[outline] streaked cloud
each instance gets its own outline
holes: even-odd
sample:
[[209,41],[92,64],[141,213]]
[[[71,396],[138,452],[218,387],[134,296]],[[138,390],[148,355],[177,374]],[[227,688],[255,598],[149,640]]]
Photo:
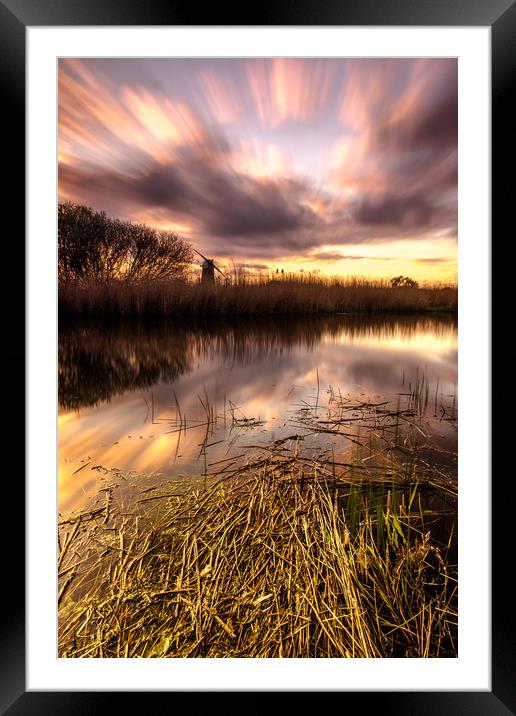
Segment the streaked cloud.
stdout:
[[[130,59],[122,60],[67,59],[59,61],[59,197],[84,203],[112,214],[184,232],[202,252],[254,264],[279,260],[297,262],[310,258],[326,270],[331,261],[366,259],[380,264],[373,247],[384,245],[383,261],[391,261],[402,246],[418,244],[421,270],[438,271],[439,263],[424,248],[444,236],[451,262],[457,227],[457,61],[452,59],[199,59]],[[344,248],[361,246],[357,256]]]
[[248,84],[258,117],[262,125],[269,127],[276,127],[286,122],[294,122],[315,121],[323,116],[335,78],[336,64],[330,60],[313,59],[273,58],[246,60],[246,71]]
[[206,68],[199,72],[199,80],[207,103],[214,121],[220,124],[227,124],[236,123],[239,119],[241,115],[242,107],[236,88],[231,80],[210,68]]
[[310,260],[323,261],[328,261],[333,262],[343,260],[350,260],[354,261],[359,260],[365,260],[369,261],[373,260],[378,261],[390,261],[397,259],[394,257],[348,254],[343,254],[339,252],[331,251],[324,251],[311,254],[309,258]]

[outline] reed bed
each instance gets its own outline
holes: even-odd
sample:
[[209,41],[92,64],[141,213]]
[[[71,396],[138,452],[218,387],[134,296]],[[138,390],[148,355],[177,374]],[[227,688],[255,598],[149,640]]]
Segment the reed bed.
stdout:
[[305,314],[363,313],[378,311],[390,312],[457,311],[457,287],[433,285],[418,288],[406,287],[392,288],[386,281],[301,278],[287,278],[280,280],[262,280],[207,284],[184,281],[150,282],[108,281],[60,285],[58,299],[60,316],[98,315],[105,316],[211,316]]
[[113,509],[108,498],[104,507],[68,519],[60,527],[59,574],[59,653],[61,657],[330,657],[367,658],[456,656],[456,568],[450,564],[448,545],[434,545],[427,530],[417,480],[404,481],[398,485],[380,476],[375,487],[370,482],[366,491],[314,460],[309,467],[300,460],[275,456],[241,467],[236,475],[219,474],[189,487],[174,483],[173,493],[147,491],[134,501],[131,509]]

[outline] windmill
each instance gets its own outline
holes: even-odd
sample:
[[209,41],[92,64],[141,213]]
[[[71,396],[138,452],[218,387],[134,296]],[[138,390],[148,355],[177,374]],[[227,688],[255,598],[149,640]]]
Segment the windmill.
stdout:
[[224,278],[227,284],[229,282],[229,278],[216,266],[213,259],[209,259],[207,258],[194,248],[194,250],[203,260],[202,266],[201,283],[213,283],[215,279],[214,271],[217,270]]

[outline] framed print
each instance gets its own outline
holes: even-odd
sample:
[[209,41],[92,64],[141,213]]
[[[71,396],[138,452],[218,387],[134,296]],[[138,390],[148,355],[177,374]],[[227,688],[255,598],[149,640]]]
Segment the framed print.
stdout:
[[[11,194],[17,209],[26,185],[26,243],[12,240],[14,260],[26,262],[27,463],[24,558],[21,538],[7,550],[6,572],[17,596],[2,638],[2,708],[9,714],[91,712],[110,707],[111,692],[224,691],[339,691],[397,713],[512,713],[516,708],[512,614],[504,598],[503,545],[510,543],[506,513],[512,487],[491,485],[491,225],[500,235],[508,191],[498,178],[509,161],[509,87],[514,65],[515,4],[397,2],[386,10],[370,2],[350,9],[277,6],[242,22],[206,14],[200,26],[187,10],[157,2],[95,5],[4,0],[0,5],[5,53],[2,74],[12,169]],[[22,318],[8,313],[14,365],[21,365]],[[10,404],[19,405],[19,384],[10,380]],[[26,147],[26,176],[19,154]]]

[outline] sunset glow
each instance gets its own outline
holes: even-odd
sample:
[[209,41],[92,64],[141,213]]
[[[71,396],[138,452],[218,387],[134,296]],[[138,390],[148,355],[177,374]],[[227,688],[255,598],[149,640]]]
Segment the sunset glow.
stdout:
[[179,232],[198,250],[227,266],[241,263],[256,271],[302,271],[325,275],[388,277],[404,274],[420,280],[455,282],[457,275],[457,61],[453,59],[64,59],[59,61],[59,198],[83,204],[121,218]]

